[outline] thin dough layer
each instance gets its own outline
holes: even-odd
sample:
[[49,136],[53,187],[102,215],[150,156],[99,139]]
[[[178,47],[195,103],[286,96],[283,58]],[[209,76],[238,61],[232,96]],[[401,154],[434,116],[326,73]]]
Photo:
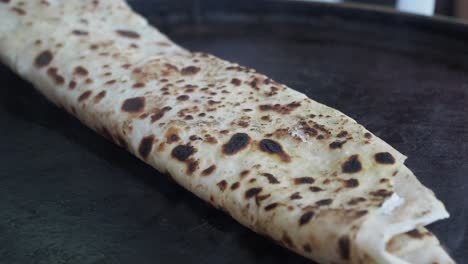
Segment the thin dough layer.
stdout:
[[[448,216],[443,206],[428,189],[424,188],[404,165],[404,156],[343,113],[314,101],[306,96],[251,69],[202,53],[191,53],[176,45],[134,12],[121,0],[31,0],[27,1],[3,0],[0,4],[0,59],[23,77],[28,80],[51,101],[79,119],[86,125],[129,151],[161,172],[170,174],[176,182],[214,206],[225,211],[244,225],[259,233],[300,254],[323,263],[453,263],[433,236],[424,235],[424,239],[400,234]],[[434,248],[431,255],[423,254],[422,248],[428,246]],[[392,205],[393,198],[400,202]]]

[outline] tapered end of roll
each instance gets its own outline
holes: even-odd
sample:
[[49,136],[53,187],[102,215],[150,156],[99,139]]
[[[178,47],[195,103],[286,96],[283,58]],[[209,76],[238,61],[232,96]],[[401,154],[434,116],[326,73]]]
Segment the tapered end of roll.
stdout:
[[379,210],[378,210],[364,222],[357,235],[356,246],[356,253],[353,257],[357,262],[370,259],[377,263],[400,264],[451,264],[455,263],[444,250],[435,236],[424,228],[424,226],[441,219],[448,218],[449,215],[444,206],[434,195],[435,194],[420,183],[409,169],[403,166],[396,175],[395,184],[395,192],[394,196],[386,201]]
[[437,238],[429,231],[425,227],[420,227],[405,233],[395,236],[387,243],[386,250],[394,256],[408,263],[429,264],[437,263],[440,264],[454,264],[454,262],[443,248]]

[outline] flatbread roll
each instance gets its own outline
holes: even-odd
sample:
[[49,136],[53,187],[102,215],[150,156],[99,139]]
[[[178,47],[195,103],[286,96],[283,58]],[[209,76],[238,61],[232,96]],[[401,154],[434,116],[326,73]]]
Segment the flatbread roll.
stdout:
[[445,264],[454,263],[441,247],[437,239],[422,226],[449,216],[443,205],[434,194],[422,185],[404,164],[405,156],[368,131],[351,118],[253,70],[203,53],[192,53],[178,46],[132,11],[123,0],[0,0],[0,57],[2,62],[31,83],[52,102],[78,118],[81,122],[132,153],[161,172],[169,174],[175,181],[204,200],[229,214],[240,223],[297,253],[321,263],[398,263]]

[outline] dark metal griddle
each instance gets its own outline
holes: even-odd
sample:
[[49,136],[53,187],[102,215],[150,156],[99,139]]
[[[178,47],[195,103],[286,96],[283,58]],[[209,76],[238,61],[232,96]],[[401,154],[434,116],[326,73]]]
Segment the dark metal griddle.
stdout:
[[[339,6],[286,1],[140,1],[131,2],[132,6],[177,42],[189,49],[208,52],[254,68],[324,103],[348,114],[409,157],[407,164],[425,185],[433,190],[447,206],[452,218],[430,226],[460,264],[468,258],[467,233],[468,179],[468,26],[443,20]],[[10,264],[23,263],[78,263],[82,264],[123,263],[310,263],[303,258],[295,255],[246,229],[223,213],[214,209],[123,150],[106,141],[63,111],[51,105],[27,83],[5,68],[0,66],[0,263]]]

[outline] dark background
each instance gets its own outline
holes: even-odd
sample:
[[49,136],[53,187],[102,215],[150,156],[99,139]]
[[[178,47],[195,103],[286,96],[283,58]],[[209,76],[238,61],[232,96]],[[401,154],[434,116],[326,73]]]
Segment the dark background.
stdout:
[[[190,49],[207,52],[253,67],[323,103],[343,111],[408,156],[407,164],[424,184],[433,190],[446,205],[452,217],[429,226],[460,264],[468,257],[467,228],[468,118],[468,79],[467,28],[459,24],[412,16],[359,10],[320,4],[289,3],[272,1],[151,1],[135,0],[131,4],[177,42]],[[0,67],[0,263],[85,263],[309,263],[308,261],[275,245],[238,224],[228,216],[214,209],[134,157],[98,136],[61,110],[51,105],[29,85],[4,67]]]

